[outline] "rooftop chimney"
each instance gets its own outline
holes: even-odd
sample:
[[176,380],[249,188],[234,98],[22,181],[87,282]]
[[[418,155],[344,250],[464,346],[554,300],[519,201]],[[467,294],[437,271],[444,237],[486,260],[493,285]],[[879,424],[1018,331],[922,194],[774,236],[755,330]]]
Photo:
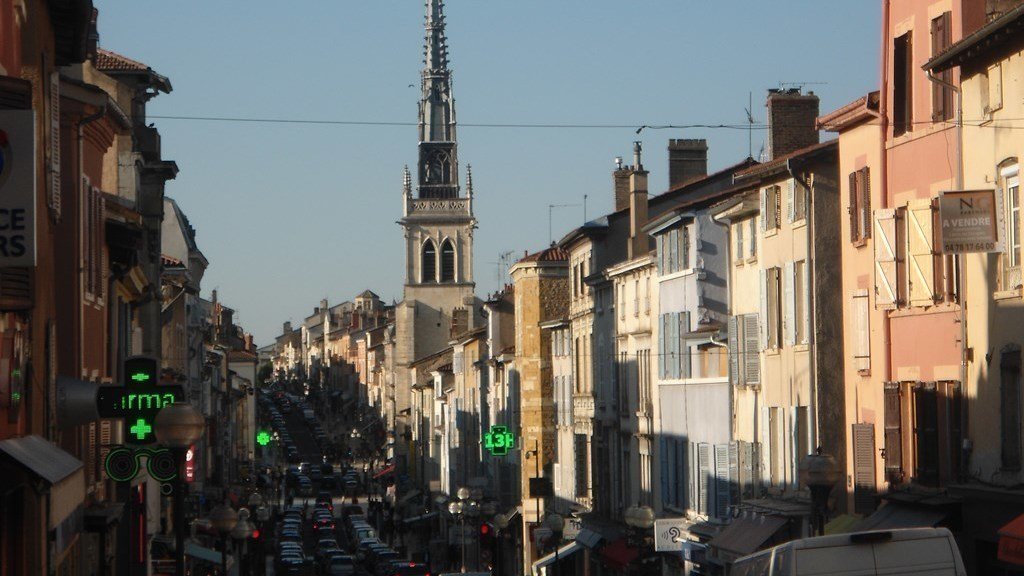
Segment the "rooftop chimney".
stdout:
[[707,154],[708,148],[706,139],[670,139],[668,144],[669,164],[669,188],[672,189],[696,179],[707,175]]
[[633,173],[629,166],[623,167],[621,157],[616,157],[616,168],[613,172],[613,185],[615,205],[614,211],[618,212],[629,207],[630,175]]
[[283,334],[287,335],[291,333],[292,331],[292,325],[290,321],[283,323]]
[[648,216],[648,172],[643,169],[641,158],[642,144],[638,140],[634,145],[634,165],[629,178],[630,237],[627,247],[627,257],[631,259],[647,254],[650,250],[650,242],[649,235],[641,229],[647,224]]
[[775,159],[819,142],[819,135],[815,125],[819,112],[819,98],[812,92],[803,95],[798,87],[786,90],[770,89],[766,104],[768,111],[768,159]]

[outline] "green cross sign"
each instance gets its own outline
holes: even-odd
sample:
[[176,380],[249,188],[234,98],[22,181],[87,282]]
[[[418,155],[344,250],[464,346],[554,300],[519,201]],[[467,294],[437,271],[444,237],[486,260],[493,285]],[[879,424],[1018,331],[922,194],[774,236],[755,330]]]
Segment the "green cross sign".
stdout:
[[264,430],[260,430],[257,435],[256,439],[258,444],[262,446],[266,446],[270,441],[270,434]]
[[137,420],[135,425],[130,428],[130,432],[136,436],[140,440],[144,439],[152,430],[152,427],[148,425],[144,419],[141,418]]
[[490,428],[490,431],[485,434],[483,440],[484,448],[491,452],[493,456],[504,456],[511,450],[515,448],[516,442],[515,434],[508,430],[506,426],[495,425]]

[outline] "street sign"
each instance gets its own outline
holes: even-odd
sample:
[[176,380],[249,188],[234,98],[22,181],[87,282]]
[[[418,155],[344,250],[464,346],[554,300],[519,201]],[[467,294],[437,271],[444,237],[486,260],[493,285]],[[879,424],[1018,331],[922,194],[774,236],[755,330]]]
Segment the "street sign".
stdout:
[[939,218],[941,225],[942,252],[948,254],[998,252],[1002,250],[999,244],[999,217],[994,189],[983,190],[946,191],[939,195]]
[[503,456],[515,448],[516,442],[516,437],[506,426],[494,425],[490,429],[484,436],[483,441],[485,449],[489,451],[495,456]]
[[684,550],[687,539],[685,536],[687,529],[687,522],[685,518],[670,518],[668,519],[656,519],[654,527],[655,541],[655,551],[660,552],[680,552]]

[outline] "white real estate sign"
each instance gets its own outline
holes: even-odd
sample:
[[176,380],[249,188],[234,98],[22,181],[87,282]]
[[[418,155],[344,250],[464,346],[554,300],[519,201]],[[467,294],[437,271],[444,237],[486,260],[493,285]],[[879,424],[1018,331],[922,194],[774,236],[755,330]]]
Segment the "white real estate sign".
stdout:
[[939,218],[941,225],[941,235],[942,253],[949,254],[999,252],[1001,248],[999,241],[999,213],[994,190],[943,191],[939,197]]
[[0,267],[31,267],[36,265],[36,228],[35,224],[36,190],[36,162],[34,112],[30,110],[0,111]]

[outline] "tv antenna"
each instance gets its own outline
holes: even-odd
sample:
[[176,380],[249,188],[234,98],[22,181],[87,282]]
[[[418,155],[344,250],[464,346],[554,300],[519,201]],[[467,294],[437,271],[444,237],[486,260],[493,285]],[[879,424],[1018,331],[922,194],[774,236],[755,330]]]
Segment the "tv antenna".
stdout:
[[513,261],[514,251],[505,251],[500,253],[496,262],[490,262],[495,265],[495,279],[499,284],[503,282],[508,274],[508,270],[512,267]]
[[753,127],[755,123],[755,120],[752,114],[752,91],[748,93],[748,106],[745,110],[748,124],[748,157],[753,158],[752,153],[752,141]]
[[552,226],[553,210],[556,208],[574,207],[578,207],[581,205],[577,203],[570,204],[549,204],[549,244],[553,244],[553,233]]

